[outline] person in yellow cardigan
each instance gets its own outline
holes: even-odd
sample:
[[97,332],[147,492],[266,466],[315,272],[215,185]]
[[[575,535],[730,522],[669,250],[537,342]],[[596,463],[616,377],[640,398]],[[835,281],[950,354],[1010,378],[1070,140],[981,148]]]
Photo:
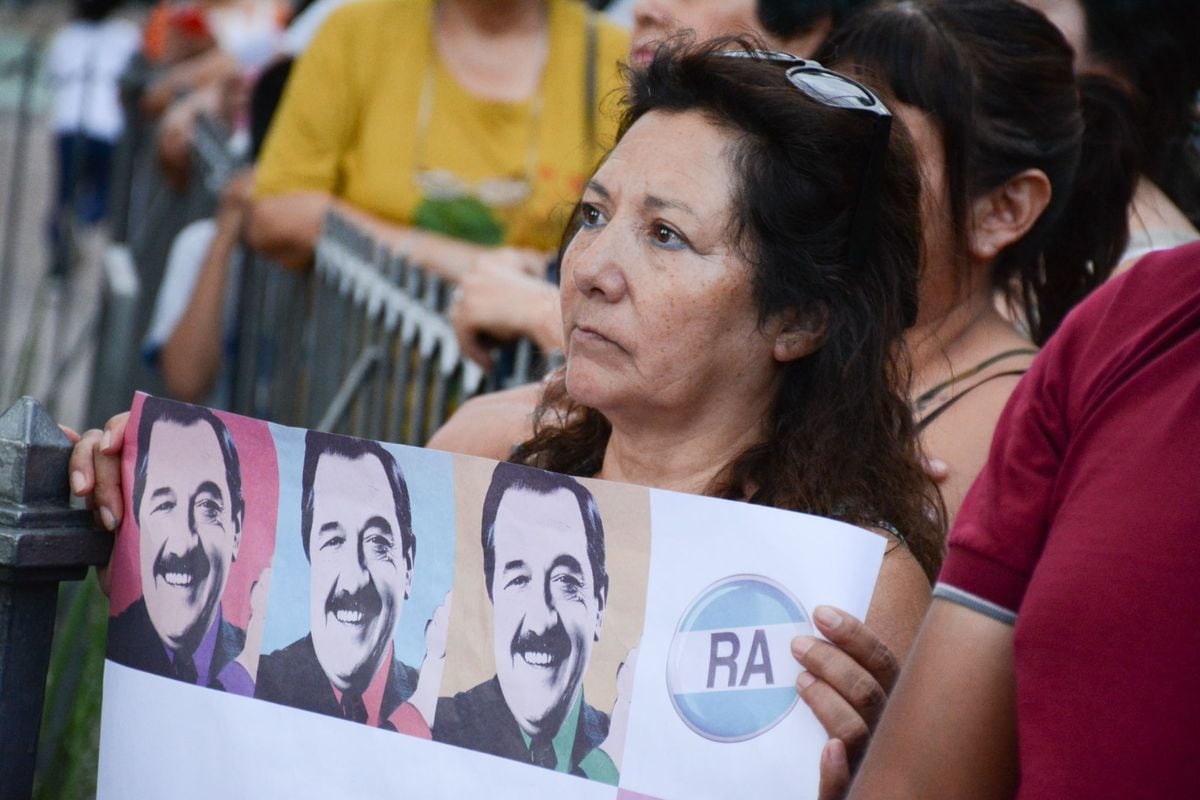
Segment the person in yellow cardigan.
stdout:
[[621,84],[619,62],[628,52],[628,36],[574,0],[367,0],[342,7],[328,19],[296,65],[257,167],[256,196],[247,233],[250,245],[289,267],[307,267],[326,211],[332,207],[360,223],[390,247],[452,281],[461,278],[482,255],[506,247],[519,269],[541,274],[585,178],[615,136],[615,107]]

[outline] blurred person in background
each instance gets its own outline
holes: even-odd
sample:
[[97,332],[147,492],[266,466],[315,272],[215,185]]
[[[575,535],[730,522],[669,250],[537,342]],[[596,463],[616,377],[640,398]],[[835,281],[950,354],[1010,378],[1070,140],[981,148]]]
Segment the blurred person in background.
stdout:
[[1200,41],[1200,10],[1192,0],[1025,0],[1030,5],[1044,12],[1062,31],[1074,49],[1076,70],[1082,74],[1102,74],[1114,79],[1129,92],[1134,102],[1138,167],[1141,173],[1129,212],[1130,240],[1118,271],[1129,268],[1145,254],[1200,239],[1200,157],[1194,137],[1198,128],[1197,103],[1200,86],[1200,61],[1194,51]]
[[614,131],[615,120],[601,108],[601,101],[620,88],[618,62],[628,48],[624,33],[575,0],[421,0],[399,3],[384,0],[351,4],[331,14],[295,66],[264,147],[248,234],[253,247],[287,267],[307,268],[327,210],[335,209],[417,264],[452,281],[460,279],[484,255],[505,248],[514,268],[543,275],[572,199]]
[[[230,405],[231,378],[227,368],[237,347],[234,320],[238,302],[243,254],[243,236],[253,194],[254,178],[252,165],[236,172],[221,190],[214,215],[189,224],[178,234],[168,254],[166,267],[142,350],[144,359],[162,374],[168,393],[175,398],[224,408]],[[279,102],[291,68],[291,54],[276,57],[254,76],[232,76],[236,83],[222,95],[218,120],[228,130],[237,125],[229,145],[236,153],[248,145],[248,163],[257,160],[265,134]],[[310,16],[294,20],[298,24],[289,28],[283,45],[288,54],[302,52],[311,28],[320,22]],[[324,1],[296,7],[300,15],[326,13],[330,4]],[[185,164],[191,162],[190,142],[184,149]]]
[[[941,487],[951,520],[984,463],[999,414],[1036,353],[1075,304],[1110,275],[1127,242],[1126,212],[1135,179],[1132,108],[1114,82],[1096,76],[1075,81],[1071,50],[1059,31],[1037,12],[1013,0],[918,0],[875,6],[854,17],[826,43],[825,59],[892,94],[896,112],[913,134],[923,175],[922,227],[924,242],[919,319],[905,337],[914,372],[910,396],[924,450],[947,471]],[[1029,337],[998,311],[993,297],[1000,290],[1028,323]]]
[[198,118],[203,116],[217,122],[220,129],[228,133],[232,150],[243,155],[246,147],[247,121],[245,114],[248,92],[264,69],[285,52],[284,26],[291,9],[281,0],[209,0],[188,9],[212,45],[183,62],[170,66],[146,91],[142,106],[156,106],[165,99],[157,142],[159,161],[169,182],[179,190],[186,186],[191,169],[193,132]]
[[127,20],[112,16],[120,0],[75,0],[73,20],[55,34],[48,48],[44,67],[53,91],[52,129],[54,134],[58,173],[57,190],[48,225],[51,239],[51,274],[65,278],[70,266],[72,238],[66,230],[74,221],[86,225],[98,223],[106,217],[113,151],[125,128],[125,117],[119,96],[119,78],[139,46],[138,28]]

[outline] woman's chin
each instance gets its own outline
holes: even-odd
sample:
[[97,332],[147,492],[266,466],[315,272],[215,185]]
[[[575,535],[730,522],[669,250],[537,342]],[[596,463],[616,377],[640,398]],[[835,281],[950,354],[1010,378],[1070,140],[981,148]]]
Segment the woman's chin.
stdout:
[[614,403],[619,393],[614,385],[610,375],[602,374],[590,364],[582,364],[577,359],[574,363],[569,362],[566,371],[565,384],[568,395],[576,403],[603,412]]

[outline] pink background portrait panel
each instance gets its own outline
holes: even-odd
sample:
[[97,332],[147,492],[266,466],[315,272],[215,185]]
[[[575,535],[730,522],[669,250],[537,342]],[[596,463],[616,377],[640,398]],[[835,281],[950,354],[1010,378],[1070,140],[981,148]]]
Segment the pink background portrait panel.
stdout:
[[[214,410],[215,415],[228,427],[238,453],[245,505],[245,517],[241,541],[222,600],[224,616],[234,625],[245,628],[250,614],[249,591],[271,561],[274,549],[279,488],[275,447],[267,423]],[[139,530],[132,512],[132,487],[137,445],[137,430],[146,394],[138,393],[134,399],[125,433],[121,471],[123,500],[126,510],[114,545],[110,615],[117,616],[142,595],[139,565]]]

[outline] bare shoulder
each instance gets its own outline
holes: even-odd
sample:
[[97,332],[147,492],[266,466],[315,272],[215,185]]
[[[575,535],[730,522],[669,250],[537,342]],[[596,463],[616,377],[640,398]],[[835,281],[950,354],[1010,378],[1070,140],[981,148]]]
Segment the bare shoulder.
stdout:
[[939,486],[946,506],[948,522],[952,522],[968,490],[986,463],[995,429],[1006,405],[1021,379],[1022,375],[998,375],[983,382],[956,402],[921,432],[921,443],[927,455],[945,462],[949,470],[946,480]]
[[885,643],[901,663],[905,660],[931,601],[931,587],[924,571],[907,547],[898,543],[895,537],[882,531],[874,531],[888,539],[889,545],[880,570],[866,621],[879,638]]
[[534,383],[511,389],[479,396],[464,403],[446,423],[431,438],[427,446],[433,449],[500,460],[507,459],[513,447],[531,436],[534,413],[542,392],[541,383]]

